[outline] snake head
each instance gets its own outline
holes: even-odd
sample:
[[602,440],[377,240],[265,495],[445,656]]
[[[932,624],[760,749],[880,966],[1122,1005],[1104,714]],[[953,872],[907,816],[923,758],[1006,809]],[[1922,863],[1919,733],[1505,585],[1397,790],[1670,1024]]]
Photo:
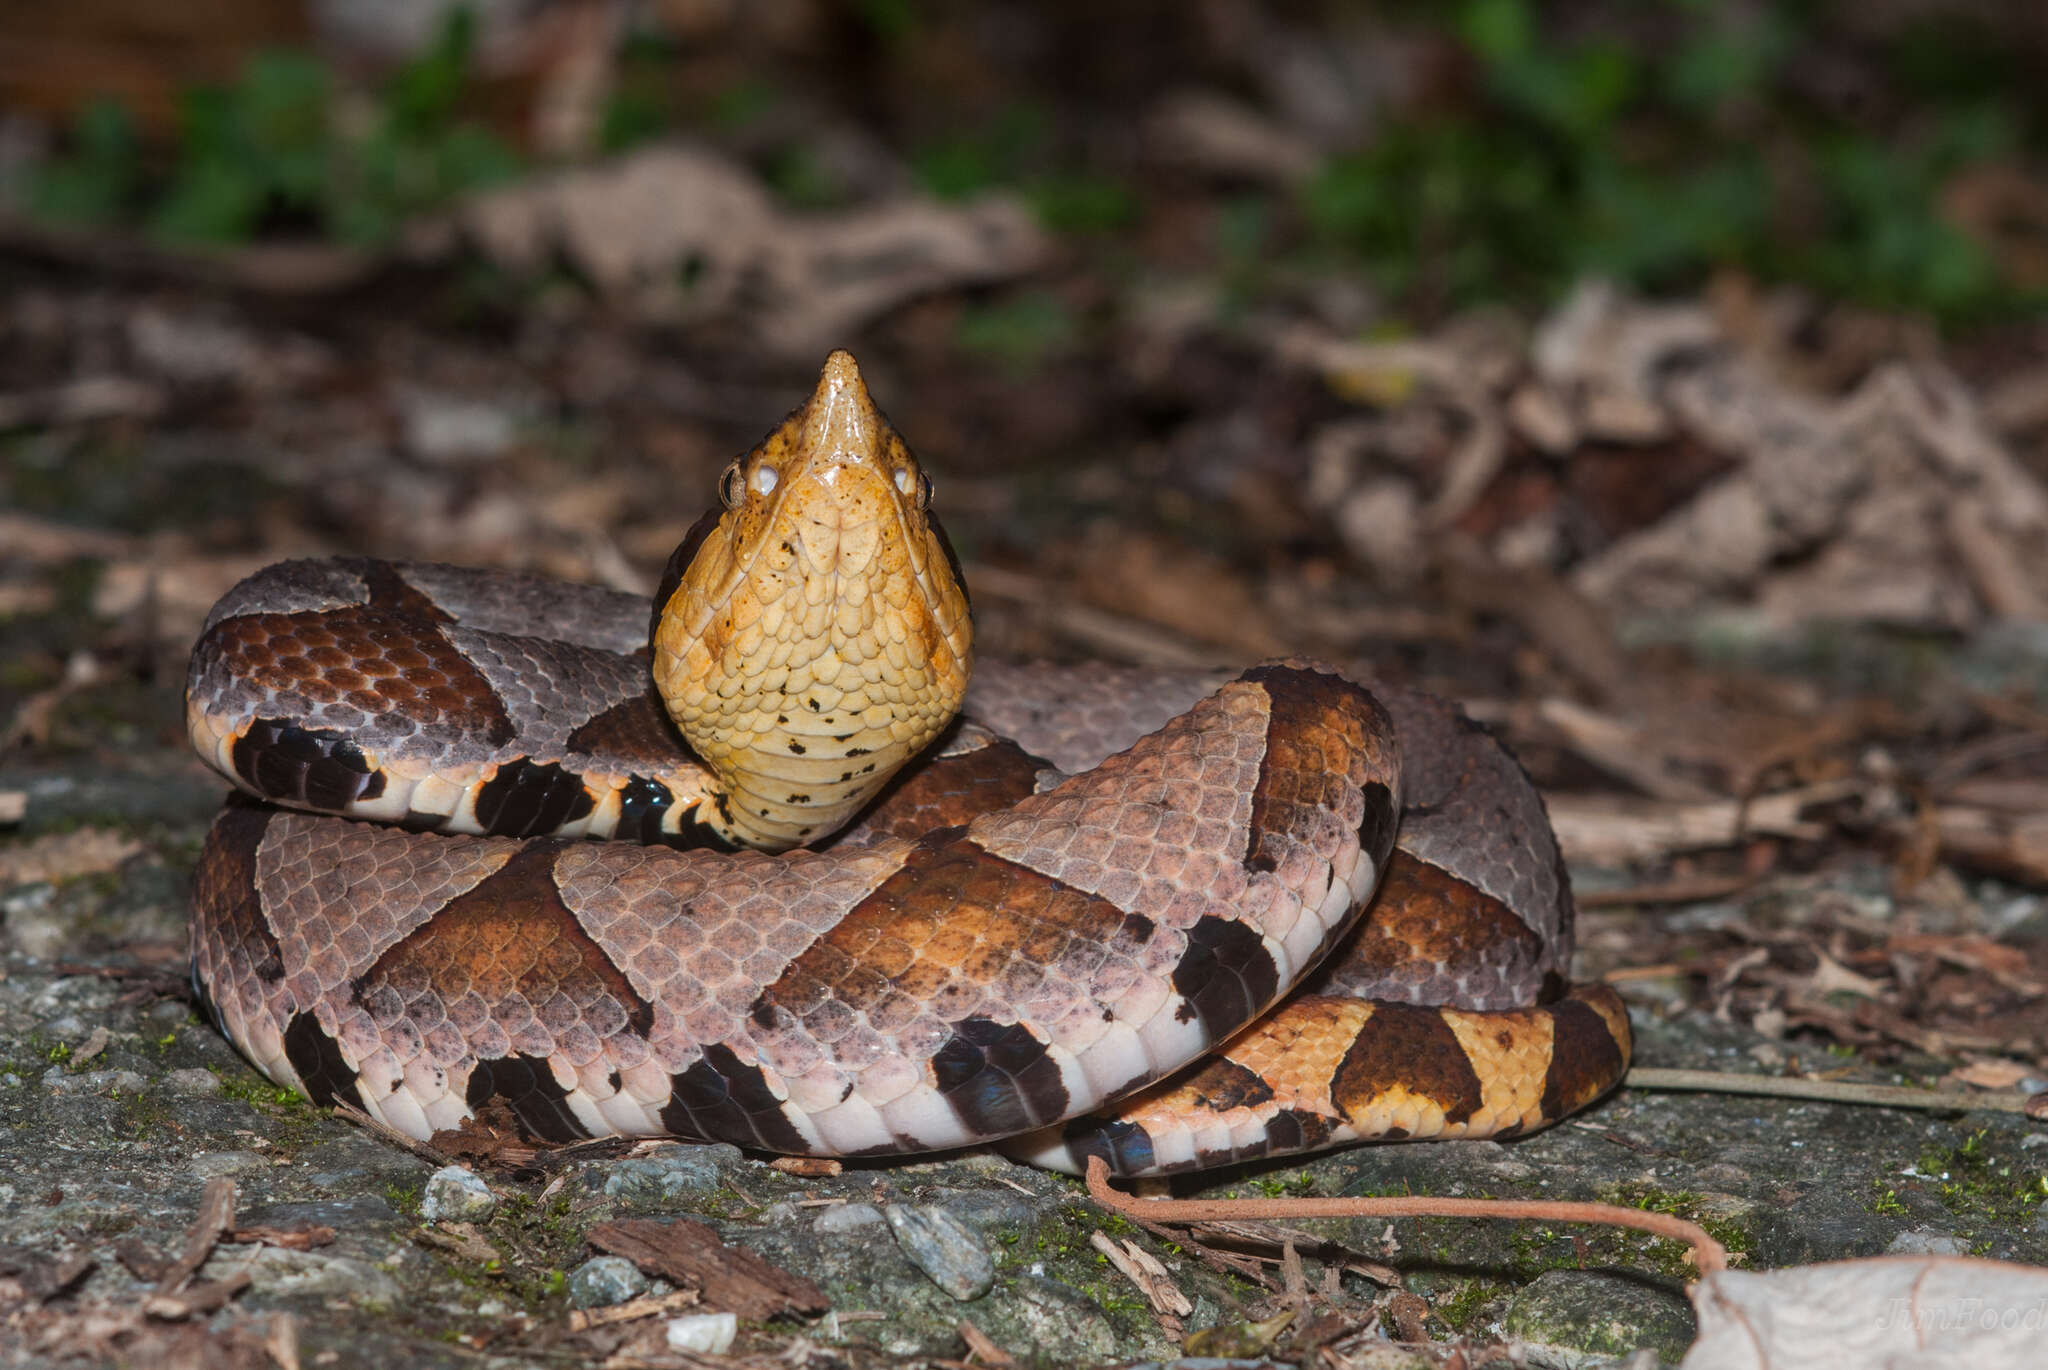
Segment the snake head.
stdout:
[[708,512],[677,549],[656,599],[651,637],[655,686],[683,737],[719,780],[718,824],[734,842],[780,850],[824,837],[848,821],[896,770],[935,738],[959,711],[971,669],[971,629],[966,592],[951,548],[931,509],[931,481],[868,394],[853,356],[832,352],[810,399],[724,473],[719,486],[723,509]]

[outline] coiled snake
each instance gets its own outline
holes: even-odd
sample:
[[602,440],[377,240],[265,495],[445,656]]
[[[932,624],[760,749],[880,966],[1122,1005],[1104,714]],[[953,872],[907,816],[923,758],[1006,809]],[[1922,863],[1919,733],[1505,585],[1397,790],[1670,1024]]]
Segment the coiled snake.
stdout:
[[676,550],[653,608],[615,593],[512,574],[364,560],[282,563],[243,581],[214,608],[193,655],[186,707],[194,746],[242,791],[213,824],[194,880],[193,978],[216,1023],[263,1072],[324,1104],[343,1100],[420,1139],[484,1114],[545,1140],[668,1134],[798,1154],[907,1154],[991,1141],[1037,1163],[1075,1170],[1093,1153],[1124,1174],[1180,1170],[1373,1138],[1511,1135],[1553,1122],[1613,1086],[1629,1056],[1628,1019],[1606,987],[1566,985],[1573,908],[1559,853],[1532,785],[1499,745],[1446,704],[1410,691],[1368,690],[1308,661],[1271,662],[1233,677],[972,662],[967,596],[918,467],[842,352],[828,359],[814,396],[724,475],[721,502]]

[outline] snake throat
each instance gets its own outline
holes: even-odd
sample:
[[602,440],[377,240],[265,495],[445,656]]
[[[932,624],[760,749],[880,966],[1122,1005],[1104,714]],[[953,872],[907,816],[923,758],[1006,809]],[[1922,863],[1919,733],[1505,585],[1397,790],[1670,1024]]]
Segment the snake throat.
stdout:
[[652,639],[655,686],[687,743],[714,773],[721,798],[718,821],[733,840],[772,851],[812,842],[839,829],[909,760],[934,740],[958,713],[972,667],[968,604],[942,533],[928,511],[929,481],[871,399],[852,356],[842,351],[828,358],[813,397],[730,470],[725,483],[731,508],[691,531],[658,595]]

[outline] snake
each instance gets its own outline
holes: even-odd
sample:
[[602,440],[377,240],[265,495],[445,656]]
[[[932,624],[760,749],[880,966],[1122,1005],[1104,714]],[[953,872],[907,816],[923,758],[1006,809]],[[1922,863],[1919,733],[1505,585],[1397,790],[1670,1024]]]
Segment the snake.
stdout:
[[515,572],[355,557],[281,562],[237,584],[211,610],[190,659],[185,722],[196,751],[236,787],[210,828],[192,878],[192,983],[207,1015],[272,1081],[420,1140],[482,1126],[554,1145],[607,1136],[684,1138],[796,1156],[882,1157],[994,1144],[1018,1159],[1075,1172],[1099,1156],[1119,1175],[1168,1174],[1377,1140],[1515,1136],[1552,1124],[1612,1089],[1630,1058],[1629,1018],[1611,987],[1569,981],[1574,908],[1562,856],[1533,783],[1492,734],[1437,697],[1290,657],[1231,673],[975,659],[969,593],[923,472],[844,351],[831,354],[809,399],[721,475],[718,500],[675,549],[654,599]]

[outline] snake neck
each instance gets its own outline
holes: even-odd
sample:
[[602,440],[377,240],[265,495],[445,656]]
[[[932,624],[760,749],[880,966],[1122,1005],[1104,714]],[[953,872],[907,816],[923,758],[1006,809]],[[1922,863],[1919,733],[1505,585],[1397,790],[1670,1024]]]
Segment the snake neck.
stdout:
[[709,823],[734,843],[776,851],[819,840],[846,824],[902,766],[938,736],[959,712],[972,668],[971,619],[956,560],[930,507],[930,483],[900,438],[873,404],[852,356],[840,350],[828,358],[813,396],[756,447],[730,465],[720,484],[725,509],[707,514],[677,549],[656,599],[652,632],[653,678],[670,716],[714,778]]

